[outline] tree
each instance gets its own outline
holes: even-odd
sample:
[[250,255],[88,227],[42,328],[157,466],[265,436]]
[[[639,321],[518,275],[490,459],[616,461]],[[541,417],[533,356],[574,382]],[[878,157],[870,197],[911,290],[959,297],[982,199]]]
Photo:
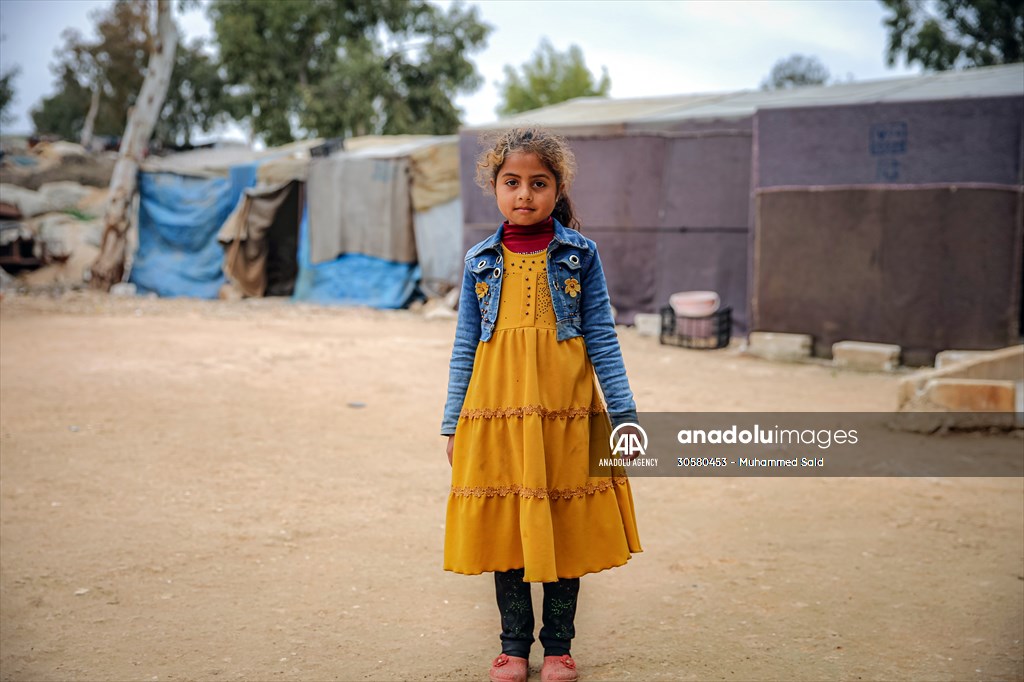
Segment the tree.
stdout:
[[608,96],[611,84],[607,69],[602,66],[602,75],[597,84],[586,65],[582,51],[577,45],[571,45],[565,53],[558,53],[547,39],[543,39],[529,61],[521,66],[521,74],[509,65],[504,66],[505,81],[498,83],[501,101],[496,111],[501,117],[546,106],[578,97],[595,96]]
[[466,54],[484,46],[490,27],[480,21],[477,10],[455,3],[445,11],[425,0],[380,0],[372,3],[355,0],[294,0],[287,2],[247,2],[243,0],[213,0],[208,7],[226,80],[237,85],[235,92],[242,118],[271,146],[293,141],[301,128],[306,132],[326,137],[390,133],[452,133],[458,128],[459,114],[452,101],[456,94],[478,88],[481,79]]
[[206,54],[204,40],[196,39],[187,45],[181,41],[175,53],[175,62],[165,103],[152,137],[163,144],[179,144],[187,146],[191,143],[193,133],[198,130],[209,131],[218,123],[232,120],[239,106],[231,95],[222,77],[220,67],[216,59]]
[[[64,32],[64,45],[58,51],[54,71],[57,76],[56,93],[46,98],[31,113],[37,132],[58,135],[66,139],[80,139],[87,144],[92,135],[121,136],[129,110],[133,106],[146,74],[148,56],[153,46],[152,23],[152,4],[146,0],[123,0],[93,14],[98,38],[90,41],[75,29]],[[209,129],[230,107],[215,64],[203,51],[203,44],[197,40],[190,45],[178,45],[172,83],[155,137],[163,143],[188,142],[193,128]]]
[[68,29],[63,34],[64,44],[57,52],[57,65],[53,68],[58,77],[57,93],[46,99],[31,113],[38,132],[56,134],[68,139],[78,139],[84,134],[119,135],[124,127],[127,111],[142,83],[145,61],[151,40],[150,29],[151,16],[149,3],[137,0],[133,2],[118,2],[92,14],[99,37],[94,41],[87,40],[78,29]]
[[761,90],[767,90],[786,89],[810,85],[825,85],[830,77],[830,73],[817,57],[794,54],[786,58],[779,59],[772,68],[769,74],[761,83]]
[[0,124],[8,122],[11,118],[8,112],[8,108],[13,102],[15,98],[15,94],[13,82],[20,72],[20,68],[16,65],[0,74]]
[[98,257],[91,267],[91,286],[105,291],[123,278],[129,219],[128,210],[136,189],[138,171],[168,91],[178,42],[178,34],[171,12],[171,0],[157,0],[157,31],[151,43],[152,48],[144,80],[126,126],[119,151],[119,156],[112,175],[108,201],[104,218],[105,228]]
[[891,13],[883,21],[888,31],[887,64],[893,67],[901,56],[909,66],[918,62],[926,70],[938,71],[1019,62],[1024,61],[1024,0],[933,0],[927,3],[920,0],[880,0]]

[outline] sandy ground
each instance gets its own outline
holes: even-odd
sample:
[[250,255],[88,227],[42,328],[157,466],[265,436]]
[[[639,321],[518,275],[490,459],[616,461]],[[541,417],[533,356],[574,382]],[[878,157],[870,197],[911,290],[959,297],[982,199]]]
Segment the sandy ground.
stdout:
[[[266,301],[234,303],[121,299],[72,294],[56,299],[7,295],[0,308],[0,676],[4,680],[482,680],[499,643],[491,577],[449,575],[440,569],[448,469],[438,431],[454,324],[410,313],[326,309]],[[645,479],[633,480],[644,551],[625,567],[584,578],[574,651],[584,680],[1020,680],[1024,675],[1024,486],[1021,479],[803,478]],[[886,410],[894,408],[896,377],[835,372],[825,366],[772,364],[729,351],[705,352],[668,348],[624,330],[623,350],[641,411]]]

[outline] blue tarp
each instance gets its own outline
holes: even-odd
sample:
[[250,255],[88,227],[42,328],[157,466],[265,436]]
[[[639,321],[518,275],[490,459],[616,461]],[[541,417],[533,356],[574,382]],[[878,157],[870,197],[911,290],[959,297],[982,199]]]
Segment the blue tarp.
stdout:
[[230,168],[229,178],[203,178],[167,173],[139,173],[139,245],[128,280],[136,285],[140,293],[154,292],[165,297],[217,298],[219,289],[225,282],[222,266],[224,252],[217,239],[218,231],[237,203],[244,189],[256,184],[256,164],[247,164]]
[[299,271],[293,296],[294,300],[328,304],[362,305],[380,308],[401,308],[408,304],[415,292],[420,276],[419,264],[394,262],[361,254],[347,253],[334,260],[315,264],[311,262],[309,231],[308,206],[304,205],[300,229],[298,257]]

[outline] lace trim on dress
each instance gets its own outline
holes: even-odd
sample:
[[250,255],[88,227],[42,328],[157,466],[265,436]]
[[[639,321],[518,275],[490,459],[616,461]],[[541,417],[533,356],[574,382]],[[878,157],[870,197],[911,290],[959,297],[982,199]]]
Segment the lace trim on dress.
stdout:
[[460,412],[460,418],[473,419],[485,418],[484,419],[515,417],[522,417],[528,414],[535,414],[547,419],[585,417],[605,413],[605,408],[601,406],[577,407],[551,410],[539,405],[528,405],[523,407],[482,409],[465,409]]
[[567,499],[581,497],[603,491],[611,488],[615,485],[625,485],[629,479],[625,477],[616,477],[572,488],[553,489],[541,488],[528,488],[517,484],[501,486],[451,486],[451,494],[461,497],[488,497],[514,495],[525,498],[550,499]]

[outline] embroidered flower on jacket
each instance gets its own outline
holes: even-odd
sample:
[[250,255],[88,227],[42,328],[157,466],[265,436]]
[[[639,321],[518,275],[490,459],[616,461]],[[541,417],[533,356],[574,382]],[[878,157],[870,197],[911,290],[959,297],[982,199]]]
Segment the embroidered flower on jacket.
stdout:
[[570,297],[575,298],[581,290],[579,282],[574,278],[570,278],[564,281],[566,286],[565,291]]
[[476,293],[478,298],[482,298],[487,294],[489,290],[489,285],[485,282],[478,282],[475,286]]

